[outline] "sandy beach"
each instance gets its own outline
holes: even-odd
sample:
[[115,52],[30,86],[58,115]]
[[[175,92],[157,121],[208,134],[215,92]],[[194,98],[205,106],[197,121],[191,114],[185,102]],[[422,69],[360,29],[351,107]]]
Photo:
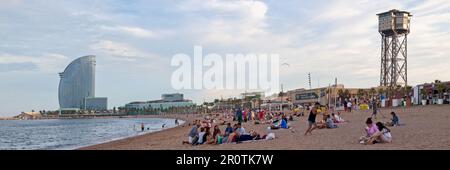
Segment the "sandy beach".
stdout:
[[[371,110],[361,111],[355,111],[351,113],[345,112],[340,115],[349,122],[342,124],[336,129],[320,129],[313,131],[313,135],[303,136],[307,126],[307,117],[295,117],[294,121],[290,121],[293,128],[292,130],[282,129],[273,131],[276,135],[276,139],[270,140],[258,141],[249,143],[214,145],[203,145],[199,146],[183,145],[182,141],[187,139],[187,134],[191,127],[187,124],[193,120],[202,118],[200,116],[172,115],[164,117],[178,118],[187,121],[186,125],[170,129],[140,136],[114,141],[82,148],[80,150],[313,150],[317,149],[334,150],[338,150],[342,149],[351,150],[416,150],[427,149],[446,150],[450,149],[450,105],[419,106],[404,108],[381,109],[381,113],[375,121],[385,122],[390,121],[391,116],[388,114],[392,111],[396,112],[400,119],[400,123],[405,125],[398,127],[390,127],[394,142],[386,144],[362,145],[358,143],[358,138],[363,134],[364,122],[371,114]],[[266,133],[269,125],[265,124],[256,125],[252,122],[247,122],[242,125],[247,131],[254,130],[260,133]],[[221,130],[225,130],[225,126],[221,126]],[[321,119],[322,115],[317,118]]]

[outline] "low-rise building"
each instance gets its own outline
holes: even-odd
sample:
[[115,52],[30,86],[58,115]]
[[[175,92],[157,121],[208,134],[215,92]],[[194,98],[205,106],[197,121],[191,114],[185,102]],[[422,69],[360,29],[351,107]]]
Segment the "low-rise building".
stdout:
[[93,97],[91,98],[85,98],[85,110],[103,111],[107,110],[107,98],[105,97]]
[[166,109],[174,107],[189,107],[194,105],[193,101],[184,99],[183,95],[178,93],[176,94],[163,94],[161,100],[144,101],[132,102],[125,105],[125,109]]

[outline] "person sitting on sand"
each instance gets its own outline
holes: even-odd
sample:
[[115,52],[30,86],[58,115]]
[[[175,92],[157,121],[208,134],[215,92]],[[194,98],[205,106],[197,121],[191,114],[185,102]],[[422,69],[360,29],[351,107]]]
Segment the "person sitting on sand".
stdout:
[[375,125],[378,127],[378,132],[377,132],[371,137],[367,143],[367,144],[384,143],[391,143],[392,141],[392,136],[389,129],[385,126],[384,125],[383,123],[379,122]]
[[326,124],[328,129],[333,129],[338,127],[338,126],[334,124],[334,122],[329,114],[327,117]]
[[367,128],[366,126],[365,131],[366,135],[365,136],[361,136],[359,142],[362,144],[367,144],[365,143],[369,142],[370,138],[376,134],[378,132],[379,132],[377,125],[374,124],[372,120],[372,118],[368,118],[366,121]]
[[215,125],[214,128],[213,132],[213,136],[212,136],[214,140],[214,144],[221,144],[222,140],[223,137],[220,129],[218,125]]
[[194,124],[194,125],[189,132],[188,137],[188,141],[183,141],[183,144],[193,144],[197,142],[195,141],[194,143],[194,138],[196,138],[197,137],[198,139],[198,128],[200,128],[200,124],[198,123],[196,124]]
[[205,128],[205,131],[204,140],[203,140],[205,144],[214,144],[215,140],[213,136],[213,134],[211,134],[210,129],[211,128]]
[[233,128],[231,127],[231,123],[227,123],[227,126],[225,130],[225,136],[229,136],[227,135],[233,132]]
[[239,134],[244,135],[242,134],[246,134],[245,128],[242,127],[241,123],[238,123],[237,125],[237,129],[236,130]]
[[281,122],[282,121],[276,120],[274,120],[268,129],[274,130],[282,128],[281,127],[281,124],[280,126]]
[[399,119],[395,112],[391,112],[392,117],[391,121],[392,119],[392,122],[388,122],[387,125],[390,126],[400,126],[399,121]]
[[198,134],[198,139],[197,144],[203,144],[205,141],[205,133],[206,135],[205,129],[206,128],[202,127],[201,126],[200,131]]
[[338,116],[340,115],[338,111],[338,114],[336,114],[332,113],[332,118],[334,122],[335,123],[344,123],[345,121],[342,117]]

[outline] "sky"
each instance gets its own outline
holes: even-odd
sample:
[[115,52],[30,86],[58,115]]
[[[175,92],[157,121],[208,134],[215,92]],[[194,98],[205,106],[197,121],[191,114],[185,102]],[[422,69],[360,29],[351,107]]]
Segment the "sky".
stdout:
[[210,101],[216,98],[234,97],[244,90],[174,90],[171,85],[171,74],[176,68],[170,65],[171,58],[178,53],[193,54],[193,46],[200,45],[205,53],[216,53],[223,55],[230,53],[275,53],[280,55],[280,62],[289,63],[290,67],[282,67],[280,71],[280,80],[285,89],[308,88],[308,73],[311,73],[313,86],[328,86],[337,77],[339,82],[348,87],[373,87],[379,85],[380,53],[381,37],[377,30],[378,19],[376,14],[393,9],[407,10],[413,14],[410,34],[408,38],[408,74],[409,84],[413,85],[440,80],[450,80],[450,4],[448,0],[316,0],[270,0],[264,1],[244,0],[240,1],[230,0],[66,0],[0,0],[0,117],[16,115],[22,111],[41,110],[56,110],[58,106],[58,92],[59,74],[74,59],[87,55],[97,55],[96,76],[96,97],[108,97],[108,107],[121,106],[132,101],[143,101],[159,99],[162,93],[184,92],[186,98],[199,102]]

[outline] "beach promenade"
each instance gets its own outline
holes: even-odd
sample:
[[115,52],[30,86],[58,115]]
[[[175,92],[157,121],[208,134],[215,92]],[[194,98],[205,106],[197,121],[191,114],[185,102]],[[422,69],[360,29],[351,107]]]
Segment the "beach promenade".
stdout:
[[[386,144],[363,145],[358,143],[358,138],[364,133],[365,121],[371,114],[371,110],[349,112],[342,112],[341,116],[350,122],[342,124],[336,129],[320,129],[313,131],[313,135],[304,136],[307,126],[307,114],[303,117],[295,117],[294,120],[289,122],[293,126],[292,130],[287,129],[273,130],[276,135],[276,139],[272,140],[267,140],[236,144],[210,145],[202,145],[198,146],[184,145],[181,142],[187,140],[187,134],[191,127],[186,125],[196,119],[203,119],[199,115],[186,117],[186,115],[172,115],[169,117],[182,119],[188,122],[183,126],[149,134],[82,148],[80,150],[309,150],[313,149],[338,150],[342,149],[351,150],[412,150],[429,149],[450,150],[450,105],[435,105],[433,106],[417,106],[405,108],[381,109],[381,114],[373,121],[389,122],[391,117],[389,113],[392,111],[396,112],[400,119],[400,123],[405,125],[398,127],[390,127],[394,142]],[[254,130],[260,133],[267,133],[268,124],[262,124],[256,125],[252,122],[247,122],[242,125],[247,131]],[[225,126],[220,126],[221,130],[225,130]],[[322,118],[321,114],[318,119]],[[233,124],[237,122],[230,122]]]

